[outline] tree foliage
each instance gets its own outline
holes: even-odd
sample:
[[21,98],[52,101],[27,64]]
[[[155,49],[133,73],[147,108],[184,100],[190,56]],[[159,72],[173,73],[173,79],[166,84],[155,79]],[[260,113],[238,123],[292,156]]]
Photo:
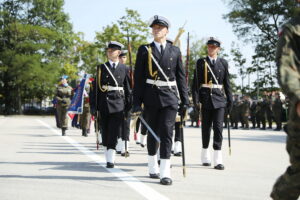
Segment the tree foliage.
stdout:
[[[275,69],[275,53],[279,30],[283,23],[292,16],[296,7],[296,1],[286,0],[263,0],[259,1],[245,0],[224,0],[227,4],[231,11],[223,17],[232,24],[233,30],[239,38],[246,43],[250,43],[254,44],[255,50],[255,54],[253,57],[253,64],[248,71],[252,73],[256,72],[256,69],[263,69],[258,72],[262,75],[263,79],[256,81],[257,86],[262,85],[271,89],[275,87],[275,77],[277,72]],[[260,67],[254,66],[258,64]]]
[[[113,40],[120,42],[128,48],[128,37],[130,43],[132,58],[133,63],[135,63],[136,54],[139,46],[146,43],[149,35],[149,29],[146,22],[144,22],[140,17],[140,15],[136,10],[126,9],[126,15],[120,18],[116,23],[112,23],[112,25],[108,25],[102,29],[102,31],[96,33],[96,46],[100,49],[99,62],[106,62],[106,55],[105,53],[106,43]],[[127,61],[129,62],[129,58]]]
[[15,112],[21,113],[21,106],[29,99],[36,98],[41,100],[53,93],[54,84],[56,83],[64,63],[64,56],[66,52],[72,44],[72,27],[68,20],[68,16],[63,12],[62,7],[65,1],[61,0],[0,0],[0,22],[1,20],[0,29],[1,42],[0,53],[0,63],[1,69],[0,74],[1,104],[5,106],[5,113],[9,114]]

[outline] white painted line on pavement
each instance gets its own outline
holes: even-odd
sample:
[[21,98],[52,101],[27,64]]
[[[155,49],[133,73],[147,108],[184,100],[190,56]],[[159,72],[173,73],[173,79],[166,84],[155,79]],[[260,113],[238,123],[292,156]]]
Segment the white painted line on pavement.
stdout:
[[[156,200],[165,200],[169,199],[145,184],[140,181],[136,178],[116,167],[114,168],[106,168],[106,162],[104,158],[91,151],[70,137],[66,136],[63,136],[65,137],[61,137],[64,139],[84,154],[86,155],[99,165],[104,168],[129,186],[147,199]],[[53,132],[58,135],[61,135],[61,132],[58,131],[43,121],[38,119],[36,119],[38,122],[42,124],[48,128]]]

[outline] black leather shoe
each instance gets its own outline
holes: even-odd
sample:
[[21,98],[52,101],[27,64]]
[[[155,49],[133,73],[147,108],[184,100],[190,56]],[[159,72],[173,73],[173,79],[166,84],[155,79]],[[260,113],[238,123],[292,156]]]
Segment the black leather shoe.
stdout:
[[219,164],[213,168],[219,170],[224,170],[225,169],[224,166],[225,165]]
[[82,136],[87,137],[88,137],[86,129],[82,129]]
[[106,168],[114,168],[114,163],[107,162]]
[[165,177],[165,178],[160,179],[160,183],[163,185],[172,185],[172,179],[170,178]]
[[211,166],[211,163],[204,163],[201,165],[206,166]]
[[145,146],[144,144],[140,144],[143,149]]
[[182,156],[182,153],[180,152],[176,152],[178,153],[174,153],[174,157],[175,156],[179,157]]
[[121,154],[121,151],[116,151],[116,154]]
[[150,174],[152,173],[149,174],[150,178],[155,179],[159,179],[160,178],[160,174],[158,173]]
[[[122,155],[121,156],[125,157],[125,152],[120,154]],[[129,157],[129,152],[127,150],[127,157]]]
[[65,136],[66,134],[66,128],[62,128],[62,136]]

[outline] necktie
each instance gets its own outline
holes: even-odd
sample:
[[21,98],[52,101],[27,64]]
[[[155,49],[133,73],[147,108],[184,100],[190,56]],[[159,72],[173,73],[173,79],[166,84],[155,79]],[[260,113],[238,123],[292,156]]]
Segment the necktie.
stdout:
[[215,65],[215,59],[213,59],[212,62],[213,65]]
[[113,63],[112,66],[113,69],[115,69],[115,63]]
[[161,55],[163,55],[164,51],[163,45],[160,45],[161,51]]

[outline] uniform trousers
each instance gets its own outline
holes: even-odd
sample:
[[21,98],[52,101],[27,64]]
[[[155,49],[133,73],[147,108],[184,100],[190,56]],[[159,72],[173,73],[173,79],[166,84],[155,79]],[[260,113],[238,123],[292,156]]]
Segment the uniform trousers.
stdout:
[[117,139],[120,133],[122,124],[123,124],[124,118],[123,112],[109,113],[100,111],[100,125],[102,133],[102,140],[103,146],[107,147],[107,149],[115,149],[117,143]]
[[126,114],[125,112],[124,117],[122,125],[121,137],[123,141],[129,141],[130,131],[130,120],[131,122],[130,112],[127,113]]
[[181,135],[180,126],[180,122],[175,122],[175,135],[174,140],[175,142],[180,141],[181,143]]
[[225,108],[211,109],[206,109],[202,107],[202,148],[207,149],[209,145],[210,139],[211,128],[213,128],[214,135],[213,136],[213,149],[216,150],[221,150],[222,142],[223,138],[222,134]]
[[170,159],[171,154],[172,142],[173,132],[173,128],[175,123],[175,119],[178,107],[178,105],[173,105],[169,106],[160,108],[149,106],[150,107],[145,107],[146,119],[146,120],[149,125],[161,140],[160,146],[159,145],[159,144],[149,131],[148,132],[147,143],[148,155],[152,156],[156,155],[158,147],[160,147],[160,156],[161,159]]
[[68,126],[68,118],[67,114],[68,106],[63,106],[60,104],[58,104],[57,107],[58,118],[59,124],[61,128],[67,128]]
[[[139,132],[139,128],[141,127],[141,131],[140,134],[142,135],[146,135],[147,134],[147,130],[145,126],[141,123],[140,119],[138,118],[137,120],[135,130],[137,134]],[[146,115],[144,111],[143,114],[144,115],[142,115],[145,120],[146,120]]]

